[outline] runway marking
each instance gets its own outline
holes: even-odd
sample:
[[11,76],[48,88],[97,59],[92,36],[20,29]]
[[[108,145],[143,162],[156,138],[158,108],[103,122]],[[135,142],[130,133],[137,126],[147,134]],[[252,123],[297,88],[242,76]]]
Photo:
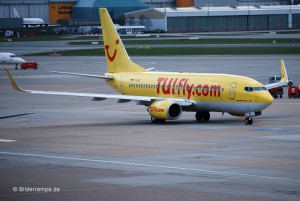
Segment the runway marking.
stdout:
[[0,154],[13,155],[24,156],[37,157],[46,158],[61,159],[70,160],[81,161],[94,162],[103,163],[118,164],[131,166],[148,167],[158,168],[165,169],[181,170],[197,172],[212,174],[240,176],[247,177],[254,177],[262,179],[287,180],[286,181],[300,182],[300,180],[287,178],[261,175],[250,174],[240,173],[231,172],[219,171],[207,170],[203,169],[199,169],[180,167],[170,166],[160,165],[146,164],[117,161],[101,160],[97,159],[79,158],[71,157],[59,156],[51,155],[31,154],[24,153],[10,152],[0,152]]
[[4,139],[0,139],[0,142],[15,142],[17,140],[12,140]]

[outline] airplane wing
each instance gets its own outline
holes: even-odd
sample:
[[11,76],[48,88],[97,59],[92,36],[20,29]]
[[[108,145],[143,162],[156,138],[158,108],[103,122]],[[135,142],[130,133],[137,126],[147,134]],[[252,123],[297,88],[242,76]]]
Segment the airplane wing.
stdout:
[[23,116],[33,114],[35,113],[30,112],[28,113],[22,113],[18,114],[6,115],[0,115],[0,119],[12,118],[13,117]]
[[68,72],[52,71],[46,71],[49,72],[61,74],[73,75],[87,77],[94,78],[98,78],[102,79],[111,80],[114,78],[112,77],[106,76],[102,76],[94,75],[86,74],[72,73]]
[[[193,101],[187,100],[186,99],[168,98],[155,97],[143,96],[123,95],[119,94],[109,94],[89,93],[69,92],[50,91],[30,90],[26,90],[19,87],[8,70],[5,68],[7,74],[11,83],[15,90],[22,92],[25,92],[33,94],[54,95],[70,96],[85,97],[89,97],[96,101],[99,101],[107,99],[118,99],[118,103],[130,102],[131,101],[136,101],[141,104],[148,105],[155,101],[162,100],[171,100],[177,103],[182,106],[189,106],[193,104]],[[110,77],[109,77],[109,79],[114,79]],[[101,77],[102,79],[102,76],[98,76]]]
[[293,82],[288,79],[288,77],[285,66],[284,62],[281,58],[281,81],[277,83],[274,83],[265,85],[265,86],[268,90],[271,89],[284,86],[288,86],[289,84],[289,86],[293,85]]

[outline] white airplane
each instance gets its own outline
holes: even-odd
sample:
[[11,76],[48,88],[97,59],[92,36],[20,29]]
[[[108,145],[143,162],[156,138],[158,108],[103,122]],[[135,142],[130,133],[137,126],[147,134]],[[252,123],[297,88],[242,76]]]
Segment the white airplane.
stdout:
[[[38,26],[36,25],[42,26],[46,26],[49,24],[45,23],[45,21],[43,19],[39,18],[23,18],[23,26],[27,26],[25,27],[32,26]],[[17,18],[21,18],[16,9],[14,8],[13,7],[14,17]]]
[[21,58],[16,56],[15,54],[9,53],[0,53],[0,64],[15,64],[16,70],[18,66],[21,63],[26,62],[25,60]]

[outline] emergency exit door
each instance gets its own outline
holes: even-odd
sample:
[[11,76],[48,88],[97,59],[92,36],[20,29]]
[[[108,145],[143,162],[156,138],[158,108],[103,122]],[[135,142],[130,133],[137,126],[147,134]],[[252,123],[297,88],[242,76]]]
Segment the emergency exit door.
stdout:
[[237,83],[236,82],[232,82],[230,86],[229,93],[229,99],[231,100],[235,100],[235,92],[237,85]]

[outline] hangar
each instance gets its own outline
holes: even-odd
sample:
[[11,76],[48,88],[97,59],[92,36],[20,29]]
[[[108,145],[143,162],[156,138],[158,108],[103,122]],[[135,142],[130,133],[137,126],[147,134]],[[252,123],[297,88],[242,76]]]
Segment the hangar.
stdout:
[[78,1],[73,8],[73,19],[96,21],[99,23],[99,8],[103,7],[107,8],[114,21],[122,19],[123,21],[124,17],[124,13],[139,10],[145,9],[149,8],[149,6],[143,3],[138,0],[126,0],[128,1],[120,0],[115,0],[111,1],[103,0],[78,0]]
[[237,31],[252,31],[275,30],[300,29],[300,5],[280,5],[278,6],[247,6],[213,7],[198,7],[176,8],[154,8],[138,11],[126,13],[125,16],[127,24],[138,24],[141,16],[151,21],[151,26],[147,29],[152,30],[160,29],[169,32],[214,32]]
[[[150,6],[138,0],[115,0],[111,1],[103,0],[0,0],[0,19],[2,19],[3,24],[1,27],[7,28],[11,28],[10,23],[6,20],[9,18],[15,18],[13,9],[17,10],[21,18],[40,18],[44,20],[47,24],[62,24],[57,20],[64,20],[71,21],[74,19],[75,22],[82,21],[96,21],[99,25],[99,18],[98,7],[106,7],[109,11],[114,19],[116,20],[121,18],[124,19],[124,13],[138,10],[150,8]],[[21,28],[16,26],[13,28]]]
[[14,8],[19,12],[20,17],[27,18],[42,18],[46,23],[50,23],[52,24],[56,23],[58,19],[72,19],[72,7],[78,0],[0,0],[0,18],[15,18],[13,10]]

